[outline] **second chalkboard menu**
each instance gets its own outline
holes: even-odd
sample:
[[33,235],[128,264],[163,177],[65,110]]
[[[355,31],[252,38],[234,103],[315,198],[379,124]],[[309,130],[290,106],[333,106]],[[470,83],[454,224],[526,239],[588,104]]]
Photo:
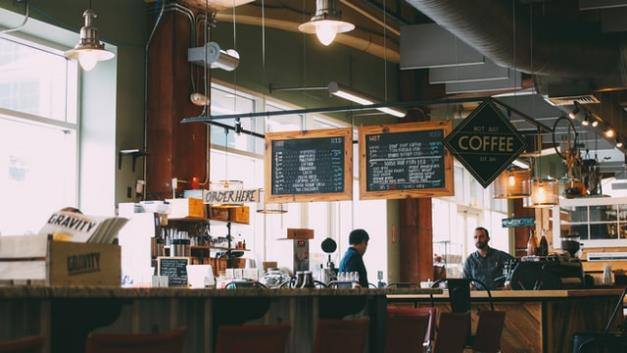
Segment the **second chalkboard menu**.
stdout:
[[266,202],[296,202],[348,200],[352,200],[352,128],[344,129],[330,129],[320,130],[267,133],[265,147],[265,188]]
[[445,122],[429,122],[366,126],[359,129],[360,159],[360,199],[396,199],[412,197],[453,196],[453,160],[449,152],[444,148],[443,139],[453,129],[450,121]]

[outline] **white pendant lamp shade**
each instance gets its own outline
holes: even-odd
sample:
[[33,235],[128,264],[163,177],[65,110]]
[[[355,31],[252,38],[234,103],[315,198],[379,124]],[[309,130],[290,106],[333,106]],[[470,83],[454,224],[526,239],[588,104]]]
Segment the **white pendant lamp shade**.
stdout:
[[531,194],[525,207],[538,208],[547,208],[555,206],[559,204],[559,181],[551,178],[545,178],[543,179],[535,179],[532,181]]
[[84,21],[84,25],[80,31],[80,42],[72,49],[64,53],[66,57],[71,60],[77,60],[83,69],[86,71],[93,69],[99,61],[103,61],[111,59],[115,56],[113,53],[104,49],[104,44],[99,41],[97,28],[93,26],[93,21],[97,16],[93,10],[89,9],[83,13]]
[[344,33],[352,30],[356,27],[352,23],[346,22],[341,20],[341,15],[339,10],[336,6],[335,0],[317,0],[316,5],[316,14],[309,20],[311,21],[302,24],[298,27],[299,31],[306,33],[313,34],[315,33],[318,39],[323,45],[327,46],[331,44],[338,33]]
[[519,169],[510,169],[501,173],[495,182],[494,189],[494,198],[501,199],[510,199],[528,197],[531,193],[531,178],[529,170]]

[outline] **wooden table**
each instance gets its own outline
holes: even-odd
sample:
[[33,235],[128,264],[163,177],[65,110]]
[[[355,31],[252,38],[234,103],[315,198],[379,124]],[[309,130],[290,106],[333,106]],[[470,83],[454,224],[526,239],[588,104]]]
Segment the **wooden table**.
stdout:
[[[585,331],[602,331],[622,291],[621,289],[585,289],[580,290],[498,291],[492,291],[492,295],[495,311],[506,311],[506,319],[501,342],[503,353],[571,353],[571,341],[573,333]],[[439,310],[450,311],[447,291],[432,296],[421,294],[388,294],[388,304],[409,303],[416,305],[435,305]],[[476,328],[477,320],[476,310],[490,310],[489,299],[486,291],[471,291],[473,332]],[[622,320],[623,314],[621,310],[616,320]]]

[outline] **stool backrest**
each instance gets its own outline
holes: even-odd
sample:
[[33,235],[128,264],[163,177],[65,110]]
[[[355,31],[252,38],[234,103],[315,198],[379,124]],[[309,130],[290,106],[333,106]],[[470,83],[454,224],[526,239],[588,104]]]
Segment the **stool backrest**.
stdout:
[[430,318],[428,314],[412,312],[399,313],[391,314],[388,310],[386,344],[385,353],[415,353],[420,352],[424,343]]
[[496,353],[500,351],[500,343],[505,320],[505,312],[495,311],[483,311],[479,313],[479,320],[475,338],[473,345],[473,350],[477,352],[488,353]]
[[403,306],[388,306],[388,316],[401,315],[429,315],[429,322],[426,331],[424,342],[428,344],[432,340],[435,338],[435,329],[437,314],[437,308],[424,306],[415,308],[411,307]]
[[284,353],[286,349],[286,345],[290,330],[290,326],[286,325],[246,325],[244,326],[221,326],[218,331],[216,346],[216,353]]
[[313,353],[363,353],[365,346],[368,333],[368,320],[319,320],[318,322],[315,343]]
[[159,334],[92,334],[87,338],[86,347],[86,353],[182,353],[186,329],[184,327],[171,331]]
[[15,340],[7,341],[0,342],[0,353],[41,353],[46,339],[42,336],[31,336]]
[[470,329],[470,313],[461,313],[441,312],[440,317],[437,336],[434,347],[434,353],[461,353],[463,352],[467,336]]

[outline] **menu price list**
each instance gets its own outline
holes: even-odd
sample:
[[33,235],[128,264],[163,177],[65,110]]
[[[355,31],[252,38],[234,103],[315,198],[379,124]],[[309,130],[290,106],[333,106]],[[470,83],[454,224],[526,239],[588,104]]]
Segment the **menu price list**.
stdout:
[[366,136],[367,191],[378,191],[418,189],[441,188],[445,186],[445,180],[444,149],[442,141],[444,136],[443,130],[396,133],[385,133]]
[[339,193],[344,192],[344,137],[332,137],[328,138],[319,138],[284,140],[272,140],[272,195],[279,195],[325,193]]

